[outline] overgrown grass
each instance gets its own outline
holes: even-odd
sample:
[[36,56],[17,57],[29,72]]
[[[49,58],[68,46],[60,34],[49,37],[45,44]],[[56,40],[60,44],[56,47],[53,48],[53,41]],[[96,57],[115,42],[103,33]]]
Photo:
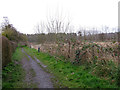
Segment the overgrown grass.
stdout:
[[22,52],[20,47],[18,47],[12,57],[12,61],[19,61],[23,58],[24,54]]
[[24,55],[21,51],[21,48],[18,47],[12,57],[12,62],[7,65],[7,66],[3,68],[2,73],[2,77],[3,83],[2,81],[2,86],[3,90],[5,88],[21,88],[30,87],[32,86],[28,86],[26,82],[25,84],[23,81],[25,78],[24,79],[25,75],[25,72],[20,63],[19,64],[20,60],[24,57]]
[[[2,72],[3,76],[3,88],[16,88],[21,87],[22,82],[24,75],[23,76],[23,71],[20,65],[17,64],[16,66],[12,61],[11,63],[7,65],[8,66],[4,68]],[[21,75],[21,73],[22,73],[22,74]]]
[[58,60],[56,60],[56,58],[52,56],[51,56],[47,53],[41,53],[43,52],[38,53],[37,50],[28,48],[29,47],[25,47],[24,50],[28,53],[30,54],[28,55],[32,55],[32,58],[35,54],[36,57],[46,65],[48,66],[47,69],[52,73],[53,73],[56,78],[53,79],[54,83],[56,83],[55,86],[56,87],[73,88],[117,88],[117,86],[115,82],[112,83],[108,80],[103,79],[97,76],[93,76],[91,73],[91,69],[86,69],[86,66],[82,65],[79,66],[71,64],[70,62],[65,62]]

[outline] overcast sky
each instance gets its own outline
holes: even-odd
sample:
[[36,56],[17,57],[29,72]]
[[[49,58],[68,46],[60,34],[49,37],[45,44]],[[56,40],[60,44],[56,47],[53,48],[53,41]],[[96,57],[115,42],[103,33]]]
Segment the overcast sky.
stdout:
[[107,26],[112,27],[117,27],[118,25],[118,1],[120,0],[0,0],[0,23],[1,23],[3,19],[2,18],[3,16],[7,16],[8,17],[11,24],[19,31],[23,33],[35,33],[35,26],[42,21],[46,21],[49,16],[55,16],[59,11],[59,15],[66,18],[66,20],[68,20],[70,21],[73,26],[74,24],[76,31],[80,26],[83,27],[99,27],[107,25]]

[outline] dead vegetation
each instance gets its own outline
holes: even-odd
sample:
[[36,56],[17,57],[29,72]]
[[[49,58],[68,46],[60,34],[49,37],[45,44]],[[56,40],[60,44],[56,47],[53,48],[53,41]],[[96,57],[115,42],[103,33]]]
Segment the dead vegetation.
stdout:
[[56,56],[54,57],[58,60],[62,60],[58,58],[60,57],[64,57],[64,59],[62,61],[64,60],[70,62],[75,65],[85,65],[86,67],[86,69],[91,68],[91,73],[107,80],[109,79],[109,76],[114,79],[110,79],[114,81],[116,81],[115,80],[117,76],[118,64],[118,56],[119,58],[118,49],[118,42],[90,42],[78,42],[74,43],[71,43],[69,47],[69,43],[49,44],[46,43],[46,44],[33,45],[33,48],[38,49],[39,46],[41,52],[49,53],[51,55]]
[[[68,43],[52,44],[45,44],[33,45],[32,47],[36,49],[38,49],[39,46],[41,48],[39,49],[43,52],[47,52],[53,55],[62,56],[64,56],[67,60],[69,57],[72,62],[75,60],[76,53],[76,50],[79,50],[80,52],[80,54],[81,60],[85,60],[89,61],[93,58],[95,58],[99,60],[112,60],[116,62],[117,62],[118,58],[118,42],[115,43],[111,42],[95,42],[91,43],[87,42],[82,43],[84,42],[80,43],[71,43],[70,47],[69,49],[69,45]],[[69,54],[69,50],[70,48],[70,52]],[[70,57],[67,56],[69,55]]]

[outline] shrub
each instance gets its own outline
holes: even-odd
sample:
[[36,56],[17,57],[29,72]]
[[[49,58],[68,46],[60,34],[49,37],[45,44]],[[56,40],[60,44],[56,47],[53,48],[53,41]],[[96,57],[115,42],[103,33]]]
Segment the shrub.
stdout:
[[2,36],[2,66],[4,66],[8,64],[10,61],[11,63],[11,58],[13,53],[15,50],[17,46],[17,44],[8,40],[6,37]]

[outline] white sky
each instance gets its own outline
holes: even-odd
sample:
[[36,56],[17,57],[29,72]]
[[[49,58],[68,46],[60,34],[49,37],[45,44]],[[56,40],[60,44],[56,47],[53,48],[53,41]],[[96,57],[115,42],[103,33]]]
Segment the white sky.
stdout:
[[3,16],[7,16],[8,17],[11,24],[19,31],[23,33],[34,33],[35,31],[34,29],[36,24],[42,21],[46,21],[48,16],[54,16],[56,12],[60,12],[58,13],[63,15],[60,16],[65,17],[70,20],[73,26],[74,24],[76,31],[79,26],[86,27],[100,27],[106,25],[110,27],[117,27],[118,25],[118,1],[120,0],[0,0],[0,23],[1,23],[3,19],[2,18]]

